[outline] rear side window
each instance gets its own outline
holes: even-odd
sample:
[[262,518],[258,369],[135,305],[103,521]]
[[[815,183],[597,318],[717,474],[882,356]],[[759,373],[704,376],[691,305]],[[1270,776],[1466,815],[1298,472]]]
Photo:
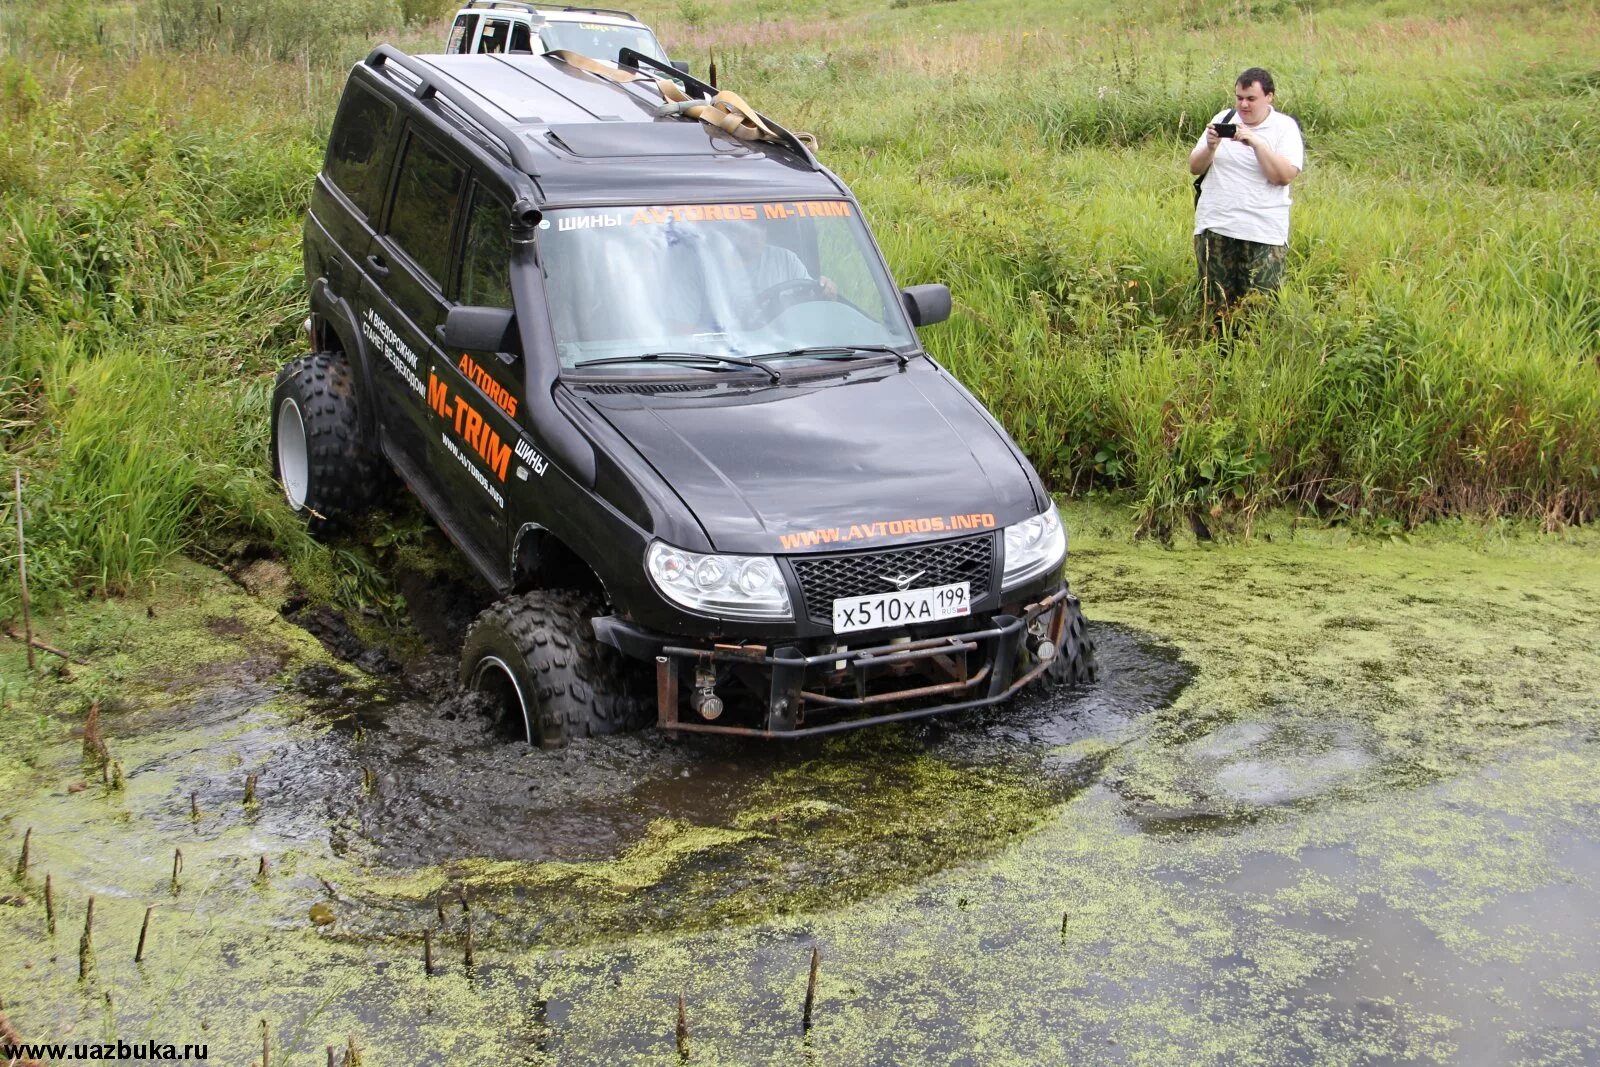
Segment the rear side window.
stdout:
[[324,165],[324,173],[365,215],[372,216],[380,202],[387,173],[385,149],[388,145],[396,114],[394,107],[366,88],[352,82],[347,86],[336,117]]
[[453,54],[464,53],[470,50],[472,38],[479,16],[475,14],[464,14],[458,17],[454,25],[448,42],[446,52]]
[[530,34],[529,28],[526,24],[517,23],[512,26],[510,51],[531,51]]
[[513,306],[509,283],[510,239],[510,215],[508,209],[480,187],[474,193],[463,258],[460,299],[461,304],[509,308]]
[[441,288],[447,276],[451,238],[461,205],[466,171],[414,132],[407,141],[387,230],[389,237]]
[[486,20],[477,51],[481,53],[504,53],[507,48],[510,23],[503,20]]

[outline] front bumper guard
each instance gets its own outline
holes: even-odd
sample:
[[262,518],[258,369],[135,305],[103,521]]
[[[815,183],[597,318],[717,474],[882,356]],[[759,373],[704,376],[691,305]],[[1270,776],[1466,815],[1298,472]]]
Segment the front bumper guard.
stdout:
[[[1046,637],[1059,650],[1070,604],[1077,598],[1064,587],[1026,607],[1020,615],[995,615],[986,629],[856,650],[805,655],[793,646],[717,645],[707,649],[665,646],[655,658],[659,727],[671,731],[781,738],[816,736],[882,724],[923,718],[1001,703],[1036,679],[1048,666],[1048,660],[1037,661],[1021,674],[1013,676],[1019,651],[1034,621],[1044,616]],[[771,680],[765,727],[751,727],[682,720],[679,713],[683,665],[709,668],[729,663],[770,668]],[[873,672],[906,668],[913,665],[932,666],[950,676],[950,680],[901,690],[866,692]],[[967,696],[949,703],[807,725],[808,713],[863,711],[882,705],[939,696]],[[835,680],[853,678],[856,696],[840,696],[807,688],[808,676],[821,666]],[[987,643],[993,643],[985,663],[974,672],[969,670],[971,654],[982,652]]]

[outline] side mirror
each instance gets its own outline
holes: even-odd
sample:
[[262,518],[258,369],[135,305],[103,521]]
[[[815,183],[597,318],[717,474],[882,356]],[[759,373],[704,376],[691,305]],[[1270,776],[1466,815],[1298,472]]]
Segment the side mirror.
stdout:
[[671,66],[681,72],[686,73],[690,73],[689,65],[686,60],[669,60]]
[[926,284],[906,287],[901,290],[902,302],[913,325],[917,327],[927,326],[946,321],[950,316],[952,308],[952,298],[949,288],[942,284]]
[[514,326],[514,312],[509,309],[481,306],[455,306],[449,310],[444,323],[436,331],[436,338],[442,346],[449,349],[482,352],[517,352],[520,347]]

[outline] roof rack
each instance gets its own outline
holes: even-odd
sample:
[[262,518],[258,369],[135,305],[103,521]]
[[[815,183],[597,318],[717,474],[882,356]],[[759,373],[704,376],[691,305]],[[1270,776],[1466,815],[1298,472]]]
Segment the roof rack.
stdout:
[[552,4],[542,5],[520,0],[469,0],[465,5],[465,9],[482,9],[511,8],[524,10],[535,14],[545,11],[556,11],[610,15],[625,18],[635,22],[641,21],[633,13],[618,9],[600,7],[560,5]]
[[[716,87],[666,63],[627,47],[622,47],[619,52],[618,67],[639,71],[642,65],[683,83],[687,91],[707,100],[713,98],[719,91]],[[799,137],[763,114],[760,118],[783,139],[783,144],[801,156],[814,171],[822,171],[823,167],[812,152]]]
[[443,80],[436,69],[390,45],[380,43],[366,58],[365,63],[375,71],[390,63],[398,65],[418,79],[419,83],[414,92],[416,99],[425,101],[435,96],[442,96],[456,109],[479,126],[482,131],[504,146],[515,166],[528,176],[536,176],[537,170],[534,158],[526,143],[510,128],[492,116],[473,99],[450,82]]

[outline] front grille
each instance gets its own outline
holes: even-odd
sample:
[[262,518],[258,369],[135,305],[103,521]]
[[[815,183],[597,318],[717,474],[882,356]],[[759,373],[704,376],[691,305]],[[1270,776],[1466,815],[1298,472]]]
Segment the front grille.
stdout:
[[923,588],[967,581],[972,601],[980,600],[990,592],[993,561],[993,533],[974,537],[900,549],[839,555],[790,557],[790,562],[799,581],[808,616],[815,622],[831,625],[835,598],[893,592],[897,587],[888,577],[921,573],[912,583],[910,588]]

